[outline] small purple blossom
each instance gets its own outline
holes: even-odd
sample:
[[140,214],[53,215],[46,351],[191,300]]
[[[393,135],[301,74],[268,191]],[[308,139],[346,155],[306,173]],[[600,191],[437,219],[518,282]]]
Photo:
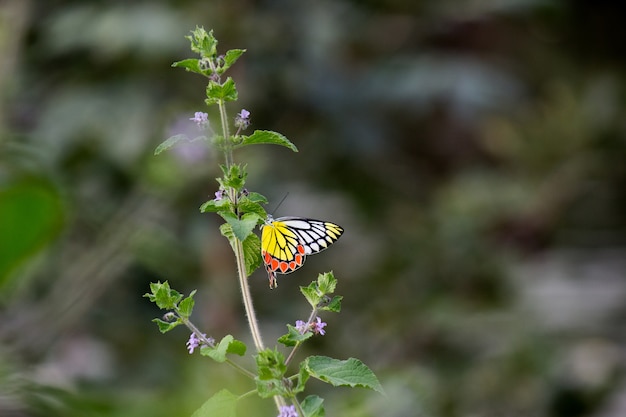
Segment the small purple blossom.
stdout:
[[327,323],[323,322],[322,322],[320,317],[316,317],[316,322],[311,323],[311,328],[315,334],[325,335],[325,331],[324,329],[327,325]]
[[[190,355],[191,354],[192,354],[196,348],[197,348],[201,345],[206,344],[204,341],[197,337],[196,333],[192,333],[189,339],[186,344]],[[212,337],[207,338],[206,334],[202,334],[203,338],[207,341],[209,346],[214,346],[215,341]]]
[[299,417],[299,416],[294,405],[288,406],[284,405],[286,406],[280,406],[280,412],[278,416],[279,417]]
[[224,190],[221,189],[215,192],[215,200],[218,201],[222,200],[224,197]]
[[235,123],[234,121],[235,126],[242,130],[245,130],[250,124],[250,112],[244,109],[243,109],[236,115],[235,119]]
[[296,329],[301,334],[307,333],[305,332],[308,331],[308,327],[307,323],[301,320],[297,320],[295,324],[297,325],[295,327]]
[[194,117],[189,119],[189,120],[193,121],[197,124],[199,128],[205,128],[208,124],[209,123],[208,118],[208,114],[203,112],[195,112]]
[[192,354],[196,348],[198,348],[200,344],[200,339],[198,338],[197,337],[195,333],[191,333],[190,337],[186,344],[189,354]]

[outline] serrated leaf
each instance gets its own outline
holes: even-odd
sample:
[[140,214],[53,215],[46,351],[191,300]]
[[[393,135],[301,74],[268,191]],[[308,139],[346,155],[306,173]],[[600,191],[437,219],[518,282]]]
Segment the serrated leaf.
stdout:
[[243,215],[240,220],[235,214],[228,212],[224,212],[219,214],[227,221],[227,223],[231,226],[233,234],[242,242],[252,233],[252,231],[256,226],[260,218],[260,216],[255,213],[247,213]]
[[217,46],[218,42],[213,33],[213,29],[208,32],[202,27],[197,26],[192,32],[192,36],[186,36],[187,39],[190,40],[191,45],[190,46],[192,51],[197,53],[204,57],[211,57],[217,54]]
[[239,201],[238,206],[238,211],[242,213],[254,213],[258,215],[259,219],[258,224],[264,220],[261,220],[267,218],[267,214],[265,210],[259,203],[250,201],[244,197]]
[[193,290],[188,297],[187,297],[181,301],[178,305],[178,311],[181,316],[185,318],[189,318],[191,316],[195,302],[193,298],[197,290]]
[[243,243],[244,254],[244,258],[246,269],[247,276],[250,276],[256,269],[260,267],[262,262],[261,251],[261,243],[259,238],[256,234],[252,233],[246,239]]
[[328,272],[318,275],[317,281],[319,290],[324,294],[332,294],[335,290],[337,282],[332,272]]
[[246,179],[248,175],[246,171],[247,165],[234,164],[227,168],[222,165],[221,166],[224,176],[217,179],[224,188],[233,188],[240,192],[245,184]]
[[179,320],[172,322],[167,322],[157,318],[156,318],[152,320],[153,322],[157,323],[159,330],[161,333],[165,333],[171,330],[181,324],[182,322]]
[[227,51],[224,57],[224,64],[222,67],[222,72],[226,71],[227,69],[235,63],[242,54],[246,52],[246,50],[244,49],[233,49],[228,51]]
[[198,136],[192,139],[183,134],[179,134],[171,137],[165,140],[165,141],[158,145],[154,152],[154,155],[158,155],[163,152],[170,149],[182,141],[189,142],[194,142],[200,140],[206,141],[208,139],[204,136]]
[[166,280],[164,283],[156,282],[158,283],[150,283],[151,293],[147,293],[143,295],[151,300],[149,301],[155,302],[160,309],[173,309],[178,302],[182,299],[182,294],[178,293],[177,291],[170,288],[169,284]]
[[267,204],[268,202],[267,198],[261,194],[256,192],[250,192],[246,198],[251,201],[256,203],[263,204]]
[[284,345],[289,347],[294,346],[298,343],[308,339],[313,336],[312,332],[308,331],[303,334],[299,333],[301,332],[293,326],[289,324],[287,324],[288,329],[288,333],[282,336],[278,340],[278,342]]
[[184,140],[188,140],[188,137],[182,134],[181,134],[170,137],[163,142],[157,146],[154,152],[154,155],[158,155],[164,151],[169,149],[175,145],[177,143]]
[[[246,273],[248,277],[262,264],[261,251],[261,243],[259,237],[252,232],[242,243],[244,254],[244,260],[246,267]],[[220,233],[227,238],[234,252],[235,250],[236,239],[233,233],[231,225],[227,223],[220,225]]]
[[364,363],[359,360],[354,358],[350,358],[346,360],[340,360],[322,356],[311,356],[305,360],[305,365],[307,370],[311,376],[335,386],[344,386],[369,388],[378,392],[384,394],[383,389],[374,373]]
[[227,211],[232,212],[232,204],[230,200],[226,198],[221,198],[223,199],[217,200],[213,199],[205,202],[200,207],[200,212],[204,213],[209,212],[214,212]]
[[317,282],[312,282],[306,287],[301,286],[300,289],[301,292],[305,297],[309,303],[313,308],[317,307],[322,299],[322,297],[319,292]]
[[303,417],[325,417],[325,411],[323,405],[324,399],[321,398],[315,395],[308,395],[301,403],[301,407],[304,412],[305,416]]
[[236,405],[238,397],[224,389],[220,391],[211,397],[198,409],[192,414],[192,417],[236,417]]
[[304,391],[306,386],[306,383],[310,377],[310,375],[305,366],[304,360],[299,366],[299,370],[296,381],[297,381],[295,387],[293,387],[293,394],[297,394]]
[[203,74],[202,70],[200,68],[198,59],[187,59],[179,61],[173,63],[171,67],[178,67],[183,68],[188,71],[196,73]]
[[230,353],[242,356],[245,354],[246,349],[246,345],[242,342],[234,339],[232,335],[225,335],[216,347],[205,346],[207,345],[202,346],[200,351],[202,356],[208,356],[220,363],[225,362],[227,358],[226,355]]
[[207,104],[213,104],[217,103],[221,101],[237,101],[238,95],[234,80],[229,76],[226,81],[221,84],[214,81],[210,81],[207,87],[206,91],[207,99],[205,100]]
[[283,381],[285,372],[287,368],[285,364],[285,360],[284,355],[275,349],[266,349],[261,351],[254,357],[257,365],[257,372],[258,376],[255,379],[258,394],[263,398],[267,398],[276,395],[284,395],[289,392]]
[[322,310],[334,312],[338,313],[341,309],[341,301],[343,298],[343,296],[335,296],[327,303],[323,303],[318,307]]
[[271,144],[283,146],[288,148],[295,152],[299,152],[298,151],[297,147],[284,136],[279,133],[271,131],[260,130],[256,130],[252,135],[248,136],[240,136],[241,140],[238,144],[234,145],[233,148],[238,148],[249,145],[260,144]]

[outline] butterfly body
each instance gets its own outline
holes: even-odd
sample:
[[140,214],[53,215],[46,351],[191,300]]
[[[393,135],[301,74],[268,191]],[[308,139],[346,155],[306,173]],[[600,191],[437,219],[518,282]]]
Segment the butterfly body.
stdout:
[[275,219],[269,216],[262,228],[261,247],[262,258],[269,277],[271,289],[277,287],[276,274],[289,274],[303,265],[307,255],[315,254],[325,249],[337,240],[343,232],[343,228],[333,223],[324,221],[297,217],[283,217]]

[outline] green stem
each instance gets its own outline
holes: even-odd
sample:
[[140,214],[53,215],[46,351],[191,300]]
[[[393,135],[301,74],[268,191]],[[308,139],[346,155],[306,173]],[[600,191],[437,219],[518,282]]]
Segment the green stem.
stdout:
[[305,415],[304,412],[296,398],[293,398],[292,404],[296,407],[298,414],[298,416],[303,416]]
[[224,139],[225,153],[225,162],[227,169],[231,166],[233,162],[232,147],[230,140],[227,114],[224,100],[219,100],[218,105],[220,116],[220,120],[222,127],[222,134]]
[[[256,317],[248,282],[242,242],[239,239],[235,239],[235,247],[234,249],[236,260],[239,282],[244,306],[255,348],[259,352],[265,349]],[[219,100],[218,105],[224,141],[225,162],[227,170],[233,163],[232,143],[229,136],[228,121],[224,100]],[[236,208],[238,198],[236,190],[230,188],[227,191],[231,200]],[[281,396],[274,396],[273,398],[277,408],[280,412],[280,407],[285,405],[285,399]]]
[[[285,361],[285,365],[288,365],[293,358],[295,354],[295,353],[302,343],[303,342],[297,342],[295,346],[293,348]],[[312,311],[307,321],[306,328],[310,327],[309,326],[315,318],[318,310],[316,306]]]
[[259,352],[265,349],[258,324],[247,279],[246,268],[244,260],[242,243],[238,240],[236,240],[235,251],[240,287],[242,294],[242,298],[252,336],[257,352]]
[[[202,334],[198,328],[190,321],[184,318],[179,315],[179,317],[188,328],[206,345],[210,346],[212,345],[207,337]],[[257,376],[255,374],[238,364],[227,358],[226,363],[237,370],[244,375],[252,379],[253,379]]]

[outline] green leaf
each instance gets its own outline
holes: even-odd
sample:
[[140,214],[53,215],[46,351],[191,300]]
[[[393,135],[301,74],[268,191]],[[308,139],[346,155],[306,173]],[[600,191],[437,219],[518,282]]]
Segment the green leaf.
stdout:
[[210,81],[207,87],[206,92],[207,98],[205,101],[207,105],[211,105],[217,103],[221,101],[236,101],[238,97],[236,86],[234,80],[230,77],[228,77],[225,82],[221,84],[214,81]]
[[250,192],[246,198],[251,201],[256,203],[263,204],[267,204],[268,202],[267,198],[261,194],[256,192]]
[[227,51],[224,57],[224,63],[221,69],[220,73],[221,73],[225,72],[228,68],[234,64],[242,54],[246,52],[246,50],[244,49],[234,49]]
[[317,307],[322,300],[322,295],[319,291],[317,282],[313,281],[306,287],[301,286],[300,289],[301,292],[305,297],[309,303],[313,308]]
[[341,301],[343,298],[343,296],[335,296],[327,302],[324,300],[320,303],[319,308],[322,310],[334,312],[338,313],[341,309]]
[[236,417],[236,405],[238,397],[224,389],[220,391],[207,400],[201,407],[192,414],[192,417]]
[[319,290],[324,294],[332,294],[335,290],[337,281],[334,277],[334,275],[331,270],[331,272],[320,274],[319,273],[317,281]]
[[240,142],[233,146],[233,148],[238,148],[249,145],[260,144],[271,144],[283,146],[288,148],[295,152],[299,152],[298,151],[297,147],[284,136],[279,133],[271,131],[260,130],[256,130],[252,135],[248,136],[239,136]]
[[202,213],[211,212],[218,212],[225,211],[232,212],[232,203],[228,198],[224,197],[223,199],[217,200],[214,199],[207,201],[200,206],[200,210]]
[[303,417],[325,417],[325,412],[323,405],[324,399],[321,398],[315,395],[308,395],[301,403],[301,408],[303,409],[305,416]]
[[239,240],[243,242],[252,232],[252,231],[256,226],[260,218],[259,214],[253,213],[247,213],[242,216],[239,220],[236,215],[232,213],[228,212],[220,212],[219,214],[224,218],[231,227],[234,234]]
[[161,320],[161,319],[156,318],[151,321],[156,322],[161,333],[165,333],[171,330],[181,324],[182,324],[182,321],[178,320],[177,320],[173,322],[169,322]]
[[212,347],[204,345],[202,346],[200,351],[202,356],[208,356],[220,363],[225,362],[227,358],[226,354],[236,354],[242,357],[245,353],[247,348],[245,344],[238,340],[234,339],[232,335],[225,335],[216,347]]
[[372,389],[384,395],[383,389],[375,375],[368,367],[359,360],[354,358],[350,358],[346,360],[340,360],[322,356],[310,356],[304,362],[307,370],[311,376],[335,386],[339,386],[362,387]]
[[292,390],[293,394],[297,394],[304,391],[306,386],[306,382],[310,379],[310,375],[305,366],[305,362],[304,361],[300,363],[299,372],[297,376],[297,381],[295,386]]
[[[259,237],[252,232],[242,243],[244,254],[244,260],[246,267],[246,273],[248,277],[262,264],[261,251],[261,243]],[[227,238],[234,253],[235,249],[236,239],[233,233],[231,225],[227,223],[220,225],[220,233]]]
[[197,59],[186,59],[179,61],[175,62],[170,66],[175,67],[179,67],[183,68],[187,71],[194,72],[194,73],[203,74],[203,72],[200,67],[199,64],[199,60]]
[[192,51],[199,54],[203,57],[214,57],[217,53],[217,46],[218,42],[214,36],[212,30],[208,32],[202,27],[196,27],[192,32],[192,36],[186,36],[187,39],[190,40],[191,46]]
[[[253,213],[257,214],[260,219],[264,219],[268,216],[265,210],[259,203],[253,202],[244,197],[239,200],[238,206],[238,211],[241,213]],[[263,221],[259,220],[259,223]]]
[[234,164],[227,168],[223,165],[219,165],[223,173],[224,174],[222,178],[217,178],[217,181],[221,184],[223,188],[233,188],[238,192],[242,190],[245,184],[247,178],[246,165]]
[[165,141],[158,145],[154,152],[154,155],[158,155],[163,152],[173,147],[177,144],[182,141],[193,142],[199,140],[206,140],[206,136],[199,136],[192,139],[188,138],[185,134],[180,134],[171,137],[165,140]]
[[193,290],[188,297],[182,300],[178,305],[178,311],[180,315],[184,318],[188,318],[191,316],[195,302],[193,298],[197,290]]
[[160,281],[156,283],[150,283],[151,293],[144,294],[144,297],[148,297],[150,301],[155,302],[160,309],[166,309],[170,310],[175,308],[176,304],[182,299],[182,295],[175,290],[171,289],[168,282],[161,283]]
[[252,233],[246,239],[243,243],[244,254],[244,258],[246,269],[247,276],[250,276],[256,269],[260,267],[262,262],[261,251],[261,243],[260,238],[256,234]]
[[257,372],[258,376],[255,379],[259,396],[263,398],[268,398],[277,395],[286,395],[289,391],[284,383],[284,375],[287,369],[284,356],[278,350],[265,349],[257,354],[255,358],[257,365]]
[[303,334],[293,326],[289,324],[287,324],[288,329],[288,333],[282,336],[278,340],[278,342],[284,345],[289,347],[294,346],[298,343],[308,339],[314,335],[311,331],[308,331]]

